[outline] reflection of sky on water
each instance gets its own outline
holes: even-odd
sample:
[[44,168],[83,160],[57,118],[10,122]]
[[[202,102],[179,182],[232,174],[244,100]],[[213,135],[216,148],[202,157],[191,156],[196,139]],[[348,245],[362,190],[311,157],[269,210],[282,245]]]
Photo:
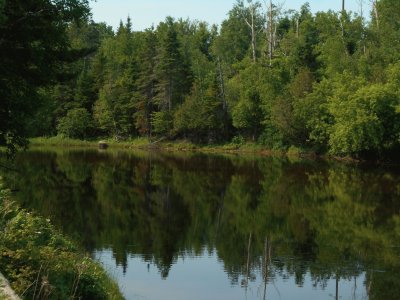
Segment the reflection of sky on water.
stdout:
[[[95,251],[95,257],[102,262],[110,273],[118,282],[124,294],[128,300],[226,300],[286,299],[312,300],[329,299],[335,299],[336,293],[336,282],[334,278],[327,281],[327,285],[323,288],[319,285],[315,286],[308,272],[305,277],[304,284],[298,286],[293,277],[286,279],[277,276],[272,282],[268,282],[266,289],[266,294],[264,299],[264,284],[261,274],[258,274],[256,279],[250,282],[247,290],[239,284],[233,285],[224,270],[223,264],[217,257],[215,252],[210,255],[205,251],[202,256],[179,257],[171,269],[168,276],[165,280],[161,278],[159,271],[154,265],[150,265],[139,256],[132,256],[128,258],[128,267],[125,274],[122,267],[116,267],[114,258],[111,250]],[[356,278],[356,286],[354,280],[348,280],[340,279],[339,284],[339,300],[368,299],[365,287],[365,273]]]

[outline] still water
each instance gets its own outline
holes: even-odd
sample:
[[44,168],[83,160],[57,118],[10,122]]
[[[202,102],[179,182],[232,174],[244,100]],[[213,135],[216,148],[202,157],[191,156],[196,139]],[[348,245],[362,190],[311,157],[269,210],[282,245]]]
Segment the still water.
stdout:
[[21,174],[5,174],[6,184],[16,191],[15,195],[22,207],[34,210],[47,217],[67,235],[81,243],[86,250],[99,260],[117,281],[127,299],[173,300],[298,299],[400,299],[400,173],[398,168],[346,165],[342,163],[263,157],[217,156],[194,154],[98,151],[94,150],[62,151],[32,150],[18,155],[17,166]]

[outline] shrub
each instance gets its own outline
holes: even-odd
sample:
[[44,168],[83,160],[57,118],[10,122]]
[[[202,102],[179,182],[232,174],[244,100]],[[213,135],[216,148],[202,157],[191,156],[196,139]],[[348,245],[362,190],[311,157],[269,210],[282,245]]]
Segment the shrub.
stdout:
[[163,135],[168,135],[171,130],[173,126],[173,122],[171,113],[164,111],[160,111],[162,112],[156,112],[152,114],[152,118],[151,122],[155,133]]
[[58,134],[60,134],[70,138],[84,139],[87,135],[89,127],[90,127],[91,119],[89,112],[83,108],[76,108],[78,109],[73,109],[69,111],[65,117],[61,118],[57,127]]
[[293,146],[289,147],[289,148],[287,152],[287,155],[290,156],[298,157],[302,155],[303,154],[303,150],[300,148]]
[[245,144],[245,140],[243,136],[239,135],[234,137],[233,136],[231,143],[237,145],[241,145]]

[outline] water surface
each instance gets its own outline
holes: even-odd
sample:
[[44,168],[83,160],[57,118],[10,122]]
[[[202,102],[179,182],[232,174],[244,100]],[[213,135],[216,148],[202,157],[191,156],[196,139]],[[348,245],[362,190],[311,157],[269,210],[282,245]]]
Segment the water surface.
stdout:
[[369,166],[352,166],[339,163],[264,157],[215,156],[196,154],[185,154],[99,151],[95,150],[59,151],[31,150],[18,156],[16,164],[21,174],[4,174],[7,184],[16,191],[15,195],[21,205],[48,217],[67,235],[80,242],[85,249],[104,264],[111,275],[115,277],[127,299],[175,300],[190,299],[397,299],[400,292],[400,176],[396,168]]

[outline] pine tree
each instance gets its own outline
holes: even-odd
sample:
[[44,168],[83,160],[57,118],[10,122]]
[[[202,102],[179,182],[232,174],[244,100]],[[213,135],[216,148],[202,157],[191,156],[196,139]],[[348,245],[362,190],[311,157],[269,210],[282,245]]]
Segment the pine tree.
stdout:
[[152,28],[145,31],[141,40],[142,44],[138,51],[139,74],[138,75],[137,84],[138,92],[134,95],[135,99],[135,107],[136,111],[135,116],[135,125],[138,131],[142,135],[147,135],[150,139],[152,134],[151,121],[151,115],[155,107],[156,83],[155,67],[156,47],[156,34]]
[[191,79],[189,67],[184,63],[180,48],[180,43],[178,39],[178,35],[174,21],[171,17],[168,17],[164,23],[161,23],[157,29],[158,39],[157,55],[155,68],[156,82],[157,80],[155,101],[160,111],[153,113],[153,125],[157,127],[154,129],[160,133],[165,133],[172,128],[172,117],[173,111],[177,106],[183,102],[185,95],[189,92],[191,85]]

